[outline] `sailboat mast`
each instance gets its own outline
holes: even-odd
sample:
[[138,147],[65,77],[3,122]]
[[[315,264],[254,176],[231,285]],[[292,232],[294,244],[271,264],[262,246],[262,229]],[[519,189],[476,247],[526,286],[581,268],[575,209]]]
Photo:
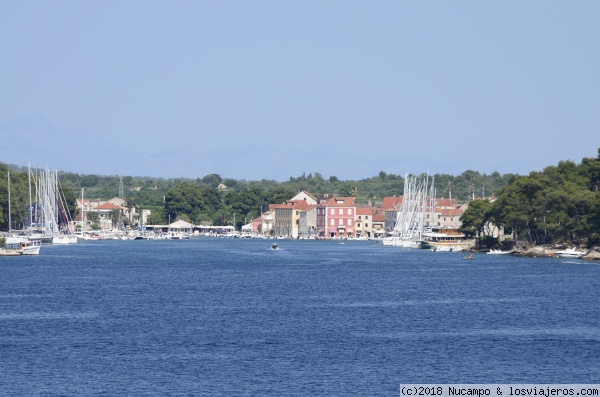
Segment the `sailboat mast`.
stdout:
[[12,220],[10,217],[10,172],[7,172],[8,178],[8,234],[10,237],[10,232],[12,231],[11,226]]
[[451,186],[451,182],[449,182],[449,199],[451,211],[450,214],[450,226],[452,229],[453,225],[454,208],[452,200]]
[[118,224],[119,230],[124,230],[123,226],[122,213],[123,212],[122,207],[124,204],[124,194],[123,181],[123,177],[121,173],[119,183],[119,197],[121,200],[119,206],[119,221],[118,219],[119,225]]
[[85,230],[85,216],[84,197],[84,189],[83,187],[81,191],[82,197],[81,202],[82,214],[81,219],[82,217],[82,232],[86,231]]
[[10,190],[11,192],[10,185],[10,172],[7,172],[7,177],[8,197],[8,220],[9,225],[8,230],[9,236],[11,236],[12,230],[11,208],[11,197]]
[[28,163],[28,174],[29,194],[29,227],[32,227],[33,218],[32,207],[32,197],[31,178],[31,170],[30,163]]

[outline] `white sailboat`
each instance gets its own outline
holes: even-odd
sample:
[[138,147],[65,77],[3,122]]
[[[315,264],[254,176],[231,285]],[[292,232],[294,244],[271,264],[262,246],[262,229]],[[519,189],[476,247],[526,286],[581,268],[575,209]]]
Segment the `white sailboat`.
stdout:
[[12,236],[11,198],[11,194],[10,171],[7,175],[8,203],[8,234],[5,247],[0,248],[0,256],[34,255],[39,255],[41,243],[32,241],[25,236]]
[[41,171],[38,177],[38,193],[36,209],[39,209],[38,214],[39,218],[37,223],[52,237],[52,244],[69,244],[76,243],[77,239],[73,234],[71,227],[70,216],[68,212],[65,198],[61,191],[57,173],[46,169]]
[[391,236],[385,237],[381,240],[384,246],[391,246],[409,248],[420,248],[426,227],[426,219],[428,213],[432,213],[433,193],[433,178],[431,178],[431,184],[428,173],[424,178],[406,174],[404,185],[404,193],[400,211],[397,213],[396,224]]

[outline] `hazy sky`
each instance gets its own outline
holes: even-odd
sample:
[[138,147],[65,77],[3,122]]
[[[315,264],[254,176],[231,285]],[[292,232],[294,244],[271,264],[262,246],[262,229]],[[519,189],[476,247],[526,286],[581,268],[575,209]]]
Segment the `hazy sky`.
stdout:
[[363,179],[384,172],[398,174],[427,172],[457,175],[467,170],[526,174],[567,159],[579,163],[583,157],[596,157],[600,142],[600,1],[564,1],[304,1],[130,1],[20,1],[0,0],[0,161],[89,174],[195,178],[218,172],[223,178],[284,180],[313,172],[342,179]]

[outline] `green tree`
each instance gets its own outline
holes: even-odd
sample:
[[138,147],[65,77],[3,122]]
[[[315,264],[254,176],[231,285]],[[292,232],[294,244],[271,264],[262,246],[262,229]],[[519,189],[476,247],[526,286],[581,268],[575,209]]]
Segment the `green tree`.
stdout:
[[166,223],[165,220],[160,212],[156,211],[152,211],[148,217],[146,223],[148,225],[160,225]]
[[470,202],[469,206],[465,211],[459,220],[462,222],[461,231],[470,235],[480,236],[484,231],[485,227],[489,220],[490,214],[491,204],[489,200],[476,200]]
[[499,192],[498,199],[493,204],[490,212],[495,219],[507,228],[509,227],[519,235],[535,243],[550,243],[556,240],[578,242],[582,239],[589,238],[595,224],[592,214],[595,194],[592,190],[589,170],[594,169],[596,165],[592,159],[585,161],[578,165],[570,161],[562,161],[556,166],[548,166],[541,172],[533,172],[525,177],[515,177],[510,184]]
[[203,177],[202,181],[203,183],[216,188],[222,181],[222,179],[220,175],[216,174],[210,174]]
[[250,189],[244,189],[243,191],[237,192],[230,192],[224,197],[225,204],[229,206],[232,210],[241,217],[244,218],[254,217],[258,215],[259,210],[261,203],[261,199],[256,190]]
[[99,221],[99,215],[97,212],[93,211],[88,211],[84,213],[87,221],[93,224],[94,223],[98,223]]
[[120,228],[121,226],[120,222],[122,221],[122,214],[120,209],[113,209],[110,213],[110,217],[113,229],[114,228]]
[[190,182],[182,182],[169,191],[165,197],[164,215],[166,219],[177,219],[180,214],[186,214],[193,223],[203,221],[208,217],[212,218],[213,214],[218,211],[224,206],[222,196],[218,189],[211,187],[200,188]]
[[179,214],[186,214],[190,215],[195,208],[203,208],[204,204],[201,198],[202,192],[197,186],[190,182],[182,182],[168,192],[167,193],[165,199],[165,212],[166,218],[170,218],[172,221],[176,219]]
[[281,185],[276,188],[269,194],[266,197],[267,202],[271,204],[281,204],[288,200],[296,195],[296,191],[291,189],[289,186]]

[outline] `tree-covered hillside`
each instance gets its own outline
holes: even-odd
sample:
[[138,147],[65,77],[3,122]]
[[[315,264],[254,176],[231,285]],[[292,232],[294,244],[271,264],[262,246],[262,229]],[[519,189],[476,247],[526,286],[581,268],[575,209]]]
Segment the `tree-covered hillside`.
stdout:
[[481,231],[488,221],[503,226],[509,232],[515,231],[519,239],[527,240],[535,244],[545,244],[557,242],[570,242],[577,243],[586,242],[590,245],[597,244],[600,240],[600,148],[597,158],[584,158],[580,164],[565,160],[554,166],[549,166],[541,172],[533,172],[526,176],[514,177],[510,184],[499,191],[494,202],[484,201],[470,206],[461,219],[465,231]]

